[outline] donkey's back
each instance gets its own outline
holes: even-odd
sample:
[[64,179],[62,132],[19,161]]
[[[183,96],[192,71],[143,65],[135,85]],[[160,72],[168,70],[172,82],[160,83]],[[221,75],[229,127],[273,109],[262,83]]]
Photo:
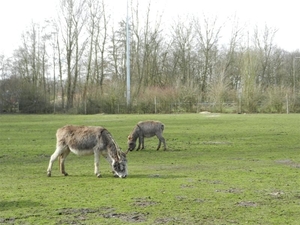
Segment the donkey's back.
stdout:
[[143,136],[146,137],[152,137],[156,135],[162,135],[162,134],[164,130],[164,124],[159,121],[147,120],[149,121],[140,121],[137,125],[141,130]]

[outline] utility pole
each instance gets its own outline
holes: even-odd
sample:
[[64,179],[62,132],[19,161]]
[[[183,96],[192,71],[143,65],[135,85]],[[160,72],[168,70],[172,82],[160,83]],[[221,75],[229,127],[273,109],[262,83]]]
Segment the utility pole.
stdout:
[[129,9],[128,0],[127,1],[127,13],[126,30],[126,66],[127,80],[126,78],[127,84],[127,90],[126,94],[127,102],[127,106],[131,105],[130,104],[130,42],[129,25]]

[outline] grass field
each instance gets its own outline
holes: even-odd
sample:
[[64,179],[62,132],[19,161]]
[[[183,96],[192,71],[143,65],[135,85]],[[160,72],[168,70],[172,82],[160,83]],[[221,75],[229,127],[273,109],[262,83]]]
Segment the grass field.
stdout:
[[[184,114],[174,115],[0,115],[0,224],[174,224],[300,224],[300,115],[294,114],[282,115]],[[110,167],[104,159],[100,158],[100,168],[103,178],[97,178],[93,173],[93,156],[80,157],[70,154],[65,162],[69,176],[65,177],[59,173],[57,160],[54,165],[51,177],[46,177],[46,171],[50,155],[55,151],[55,131],[62,126],[68,124],[104,126],[111,132],[119,146],[125,151],[128,135],[138,121],[147,119],[161,120],[166,126],[164,134],[168,151],[155,151],[158,142],[157,138],[145,139],[145,150],[131,152],[127,155],[129,175],[126,179],[114,178],[110,171]]]

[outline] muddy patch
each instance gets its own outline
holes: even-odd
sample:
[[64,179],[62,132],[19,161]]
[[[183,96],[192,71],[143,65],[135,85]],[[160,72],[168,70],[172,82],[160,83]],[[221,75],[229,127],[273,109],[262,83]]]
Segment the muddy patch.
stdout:
[[300,168],[300,164],[298,163],[296,163],[290,159],[279,159],[281,160],[276,160],[275,163],[281,164],[297,168]]
[[133,199],[134,201],[133,205],[136,206],[142,207],[146,207],[151,206],[159,204],[158,203],[152,200],[151,201],[151,197],[147,197],[143,198],[135,198]]
[[279,164],[292,165],[293,163],[294,162],[290,159],[282,159],[274,161]]
[[274,197],[278,198],[282,197],[285,193],[282,191],[275,191],[268,194]]
[[90,216],[95,218],[96,217],[102,217],[107,219],[116,218],[121,220],[125,222],[134,223],[143,222],[147,220],[147,215],[142,213],[135,212],[125,213],[120,213],[116,212],[114,208],[113,208],[106,207],[97,209],[85,208],[81,208],[77,209],[67,208],[60,209],[57,214],[60,215],[64,218],[59,221],[59,224],[86,224]]
[[80,208],[76,209],[72,208],[62,208],[57,211],[57,214],[62,217],[57,224],[73,224],[78,225],[85,224],[89,217],[90,216],[101,216],[101,212],[102,213],[106,211],[114,210],[115,209],[107,208],[100,209]]
[[207,200],[198,198],[193,200],[195,201],[193,202],[199,203],[203,203]]
[[194,186],[190,184],[181,184],[181,186],[180,187],[184,189],[187,188],[194,188]]
[[184,220],[180,218],[170,217],[166,217],[164,218],[157,218],[154,222],[154,224],[184,224],[187,222],[185,221]]
[[0,218],[0,224],[15,224],[15,220],[17,219],[13,218]]
[[186,196],[176,196],[175,198],[179,201],[184,201],[188,199]]
[[146,220],[146,215],[142,213],[135,212],[133,213],[111,213],[103,215],[103,217],[108,219],[113,218],[117,218],[125,222],[134,223],[145,222]]
[[242,193],[242,190],[237,188],[228,188],[230,189],[220,190],[216,190],[216,192],[227,193],[234,193],[232,194]]
[[86,215],[90,213],[96,213],[100,211],[100,209],[92,209],[86,208],[76,209],[64,208],[58,211],[58,215],[73,215],[77,214]]
[[219,180],[214,180],[204,179],[200,179],[202,180],[197,180],[202,183],[213,184],[223,184],[223,182]]
[[249,201],[244,201],[236,203],[237,206],[246,207],[257,207],[257,203]]

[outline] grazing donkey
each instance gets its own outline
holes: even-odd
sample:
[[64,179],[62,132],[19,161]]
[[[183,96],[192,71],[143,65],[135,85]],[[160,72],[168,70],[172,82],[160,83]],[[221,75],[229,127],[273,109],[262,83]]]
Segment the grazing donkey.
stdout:
[[59,156],[59,164],[61,173],[67,176],[68,174],[65,170],[64,162],[70,151],[77,155],[81,156],[86,155],[90,155],[94,154],[94,172],[97,177],[101,177],[99,170],[99,164],[100,154],[105,157],[112,167],[113,173],[115,177],[125,178],[127,175],[127,165],[126,154],[120,150],[113,138],[111,134],[105,128],[98,126],[99,127],[87,126],[78,126],[68,125],[58,129],[56,135],[57,140],[55,152],[51,156],[48,167],[47,172],[48,177],[52,176],[51,175],[51,170],[54,162]]
[[164,124],[159,121],[155,121],[149,120],[151,121],[142,121],[137,124],[134,128],[130,135],[128,137],[128,148],[127,152],[130,151],[134,150],[136,146],[136,142],[137,138],[139,139],[139,143],[137,149],[138,151],[140,148],[142,144],[142,149],[144,149],[144,138],[147,137],[147,138],[152,137],[156,135],[159,140],[157,150],[159,150],[161,145],[162,141],[164,145],[164,150],[166,150],[166,145],[164,137],[162,136],[164,128]]

